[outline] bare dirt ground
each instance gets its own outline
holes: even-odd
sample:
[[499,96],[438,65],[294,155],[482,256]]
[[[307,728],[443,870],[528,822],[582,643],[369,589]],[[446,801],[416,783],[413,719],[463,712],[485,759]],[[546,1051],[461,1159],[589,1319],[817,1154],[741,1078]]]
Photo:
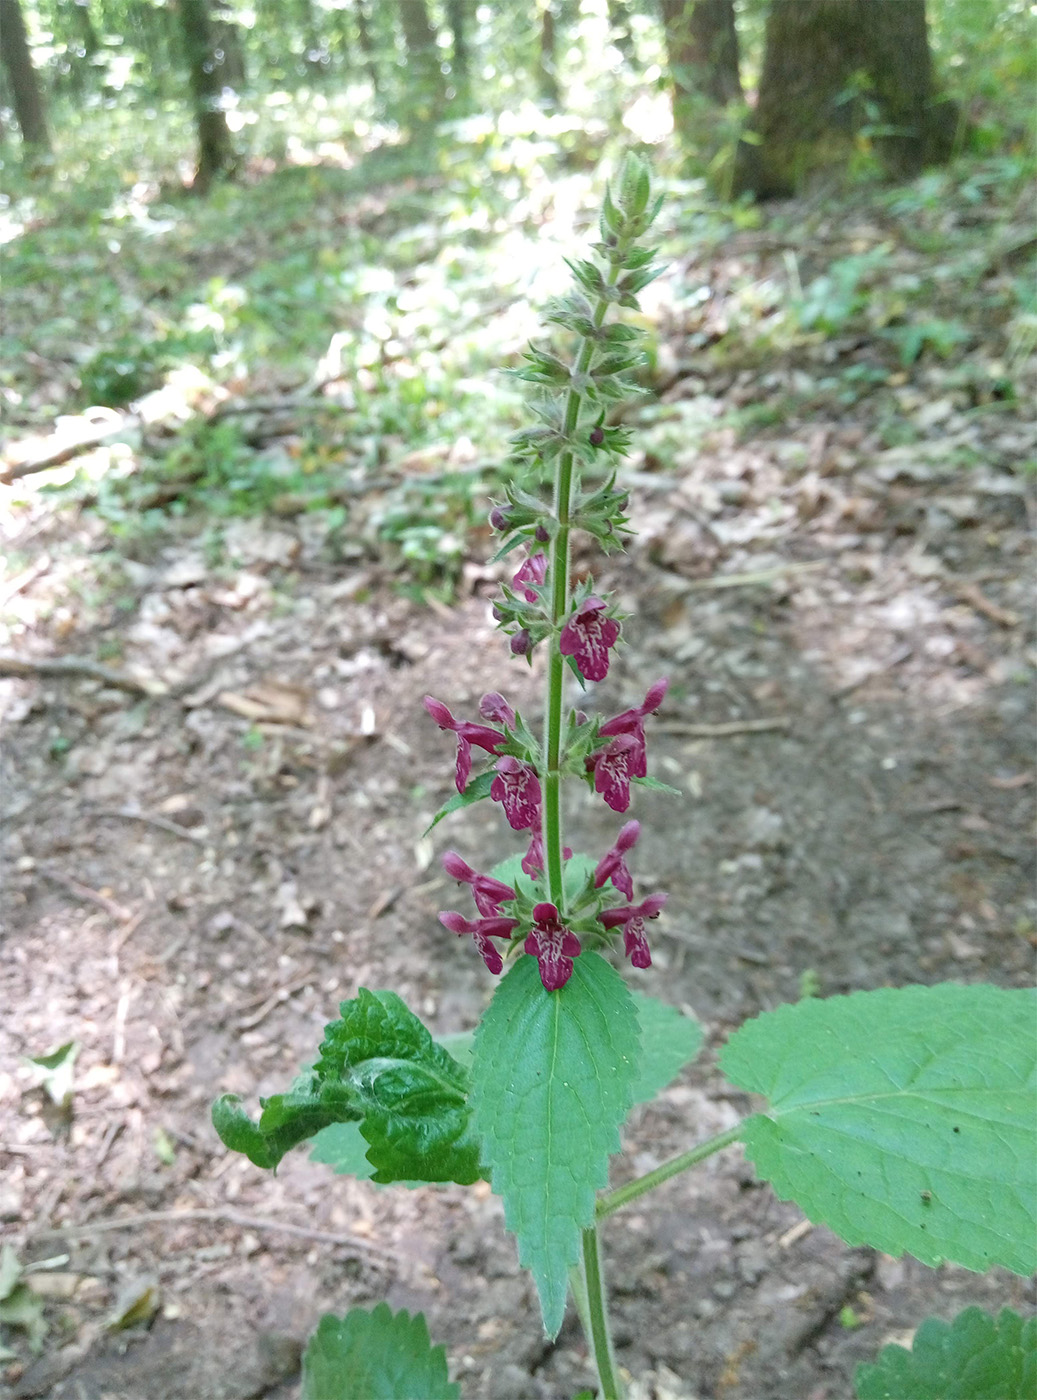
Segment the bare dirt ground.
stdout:
[[[83,584],[100,527],[47,507],[43,498],[8,524],[9,541],[38,562],[5,587],[11,644],[25,656],[120,656],[116,669],[167,689],[150,699],[77,675],[0,679],[5,718],[5,939],[0,967],[0,1220],[22,1263],[57,1261],[29,1276],[50,1329],[37,1356],[13,1328],[1,1392],[15,1400],[241,1400],[295,1396],[301,1343],[322,1312],[380,1300],[425,1312],[470,1400],[562,1400],[593,1381],[575,1317],[550,1345],[489,1188],[381,1189],[336,1177],[294,1152],[274,1179],[224,1151],[208,1123],[211,1099],[229,1089],[249,1102],[286,1086],[344,1000],[362,986],[394,989],[440,1033],[472,1026],[494,989],[479,960],[435,920],[455,899],[437,858],[451,846],[476,865],[510,854],[510,832],[480,807],[421,835],[452,783],[452,752],[419,705],[429,691],[465,714],[492,688],[535,710],[538,675],[510,662],[488,612],[498,575],[473,556],[458,606],[424,608],[402,598],[377,557],[333,567],[301,523],[238,524],[229,566],[212,567],[189,531],[131,569],[130,595]],[[655,1103],[632,1116],[617,1182],[733,1123],[750,1105],[720,1082],[710,1051],[743,1019],[817,984],[823,994],[917,981],[1029,982],[1034,952],[1031,575],[1026,486],[1015,468],[1033,446],[1033,425],[1019,407],[978,415],[918,367],[899,410],[919,426],[911,447],[885,446],[870,411],[815,403],[746,438],[721,425],[665,473],[649,454],[633,462],[635,549],[606,570],[629,612],[626,650],[588,704],[614,712],[666,673],[672,688],[650,735],[652,770],[685,798],[637,793],[639,886],[671,892],[640,987],[696,1014],[708,1030],[708,1050]],[[1028,1283],[852,1250],[775,1199],[733,1147],[611,1221],[606,1237],[619,1357],[640,1400],[844,1400],[854,1367],[932,1312],[949,1318],[966,1304],[1032,1306]],[[701,409],[748,402],[759,376],[734,371],[674,382],[667,402]],[[23,1059],[78,1041],[71,1112],[49,1109]],[[570,810],[571,843],[598,854],[614,836],[614,816],[577,794]],[[795,395],[797,367],[774,370],[771,391]],[[969,444],[983,461],[964,472],[947,444]],[[108,1328],[136,1300],[141,1325]]]

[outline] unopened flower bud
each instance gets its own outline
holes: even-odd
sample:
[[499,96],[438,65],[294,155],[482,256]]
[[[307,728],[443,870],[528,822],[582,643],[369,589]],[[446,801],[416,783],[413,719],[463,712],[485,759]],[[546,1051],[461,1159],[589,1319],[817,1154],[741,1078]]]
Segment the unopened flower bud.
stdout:
[[540,543],[547,543],[550,539],[550,535],[546,528],[542,525],[538,525],[535,531],[534,538]]
[[511,653],[517,656],[524,656],[529,652],[531,645],[531,637],[528,629],[523,628],[512,636],[510,644]]
[[596,426],[591,431],[589,435],[590,444],[595,447],[601,446],[605,439],[605,434],[602,426]]
[[507,513],[501,506],[496,506],[491,511],[489,517],[489,522],[492,528],[497,531],[502,532],[506,531],[510,526],[510,521]]

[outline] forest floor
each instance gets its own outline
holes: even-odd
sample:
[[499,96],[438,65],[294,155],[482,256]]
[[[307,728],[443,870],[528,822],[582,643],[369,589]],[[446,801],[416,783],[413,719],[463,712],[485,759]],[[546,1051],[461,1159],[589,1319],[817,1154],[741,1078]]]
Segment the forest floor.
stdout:
[[[198,515],[172,516],[147,548],[125,549],[100,514],[44,492],[42,473],[22,482],[3,524],[15,568],[2,586],[7,658],[90,657],[132,681],[129,692],[93,675],[33,672],[4,679],[4,941],[0,975],[0,1221],[23,1266],[37,1334],[9,1327],[2,1383],[13,1400],[244,1400],[297,1395],[300,1346],[321,1313],[381,1300],[425,1313],[468,1400],[565,1400],[593,1380],[575,1316],[549,1344],[496,1199],[485,1186],[379,1190],[291,1154],[274,1179],[224,1150],[208,1123],[211,1099],[232,1090],[253,1108],[312,1056],[324,1024],[359,987],[393,988],[439,1033],[473,1026],[494,988],[480,961],[436,922],[455,897],[438,858],[450,846],[479,867],[510,852],[505,829],[467,812],[422,835],[452,785],[452,750],[420,707],[427,692],[467,715],[489,689],[535,709],[539,673],[507,661],[489,609],[505,565],[489,565],[488,531],[465,534],[452,599],[400,588],[400,560],[357,526],[355,538],[292,512],[231,519],[214,555]],[[628,1121],[618,1182],[731,1125],[749,1106],[715,1071],[714,1048],[748,1016],[800,995],[949,979],[1026,985],[1035,948],[1032,557],[1033,345],[1012,330],[998,290],[1016,277],[1027,219],[991,187],[988,200],[892,214],[888,195],[780,207],[706,252],[676,257],[658,299],[657,403],[633,418],[632,551],[596,569],[630,614],[616,666],[585,704],[621,709],[665,673],[672,687],[650,730],[651,771],[685,795],[638,794],[638,882],[671,895],[638,987],[695,1014],[707,1029],[707,1049],[659,1098]],[[846,1400],[855,1366],[932,1314],[1033,1304],[1028,1282],[850,1249],[761,1186],[735,1147],[610,1220],[605,1237],[618,1352],[634,1400]],[[803,284],[826,275],[836,298],[849,261],[884,246],[851,312],[768,351],[738,351],[736,290],[780,281],[795,246]],[[915,355],[868,322],[869,305],[916,278],[935,288]],[[78,1043],[69,1104],[58,1110],[24,1059]],[[601,852],[617,824],[597,803],[573,799],[571,844]],[[942,230],[939,257],[912,235],[928,218]]]

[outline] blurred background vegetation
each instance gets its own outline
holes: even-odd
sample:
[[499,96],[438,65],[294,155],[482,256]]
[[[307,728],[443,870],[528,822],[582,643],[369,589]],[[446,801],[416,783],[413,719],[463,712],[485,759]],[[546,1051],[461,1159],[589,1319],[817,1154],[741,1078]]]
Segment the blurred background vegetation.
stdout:
[[[654,338],[645,386],[664,387],[681,353],[756,362],[857,329],[881,348],[878,364],[849,364],[839,388],[845,402],[928,357],[963,369],[976,333],[961,304],[998,323],[1001,338],[982,392],[997,399],[1019,393],[1011,370],[1037,343],[1037,304],[1024,261],[1027,239],[1010,230],[1033,176],[1034,6],[1022,0],[535,0],[525,4],[430,0],[0,0],[4,337],[0,387],[6,427],[6,481],[23,483],[41,463],[70,465],[47,485],[102,520],[120,549],[145,558],[187,519],[219,557],[221,520],[234,515],[313,516],[333,560],[358,547],[349,526],[362,494],[371,530],[413,586],[449,593],[464,560],[464,536],[507,471],[507,438],[518,422],[519,398],[498,370],[516,360],[587,231],[599,173],[632,144],[649,152],[669,195],[660,239],[679,271],[666,290],[669,323],[688,326],[709,288],[687,273],[689,257],[717,258],[734,232],[779,230],[782,277],[729,267],[725,316],[677,348]],[[811,251],[814,231],[862,205],[892,236],[828,257]],[[978,300],[979,263],[990,255],[1008,260],[997,306]],[[895,255],[902,246],[924,255],[928,271],[904,275]],[[762,422],[782,411],[761,400]]]

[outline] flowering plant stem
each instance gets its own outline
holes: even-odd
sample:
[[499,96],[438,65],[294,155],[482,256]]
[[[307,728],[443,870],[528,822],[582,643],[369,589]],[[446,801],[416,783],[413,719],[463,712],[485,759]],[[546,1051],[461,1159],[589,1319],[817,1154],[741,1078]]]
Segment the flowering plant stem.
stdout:
[[[547,879],[551,900],[561,909],[563,902],[563,827],[561,803],[561,745],[565,660],[558,646],[552,645],[549,652],[545,710],[543,836]],[[551,554],[551,620],[555,629],[561,629],[570,609],[570,520],[574,459],[573,451],[567,450],[559,454],[553,494],[556,527]],[[578,426],[582,397],[580,389],[575,386],[569,389],[566,401],[563,433],[570,438]],[[573,376],[579,383],[590,367],[594,352],[594,340],[583,337]],[[593,320],[596,329],[603,324],[609,303],[608,298],[600,297],[594,309]],[[622,265],[617,261],[608,272],[607,285],[614,286]]]
[[[658,213],[646,165],[632,155],[604,196],[595,260],[570,262],[576,285],[546,315],[575,348],[569,361],[531,344],[520,377],[537,386],[532,426],[515,435],[516,456],[529,464],[528,489],[512,483],[489,521],[504,538],[498,558],[522,547],[522,560],[493,609],[516,657],[547,647],[542,743],[499,691],[482,695],[477,718],[460,718],[433,695],[423,700],[430,719],[456,742],[453,794],[431,823],[477,801],[499,803],[508,824],[529,846],[486,872],[447,850],[442,865],[476,907],[440,911],[443,928],[469,939],[498,985],[466,1052],[451,1053],[393,992],[361,988],[327,1027],[318,1055],[284,1092],[262,1100],[258,1121],[229,1093],[213,1104],[213,1123],[227,1146],[272,1169],[293,1146],[314,1139],[314,1158],[376,1183],[492,1183],[538,1292],[545,1333],[558,1337],[571,1291],[598,1374],[601,1400],[624,1400],[610,1332],[599,1232],[603,1218],[737,1141],[779,1193],[852,1244],[980,1269],[999,1263],[1025,1275],[1037,1270],[1033,1005],[1027,992],[980,986],[912,987],[804,1000],[763,1013],[728,1038],[719,1066],[738,1089],[763,1096],[765,1108],[620,1188],[608,1192],[608,1163],[632,1106],[650,1102],[696,1054],[704,1038],[695,1020],[626,985],[611,956],[620,949],[639,972],[653,963],[645,926],[663,911],[665,892],[637,893],[630,861],[641,823],[628,818],[597,860],[563,845],[562,778],[581,778],[617,816],[629,811],[633,784],[665,787],[647,773],[645,724],[667,695],[667,677],[648,683],[643,700],[605,719],[563,706],[567,666],[580,684],[604,681],[622,628],[616,605],[591,579],[570,579],[571,531],[591,535],[608,553],[630,533],[614,464],[630,446],[627,429],[607,423],[608,408],[636,394],[637,328],[607,317],[610,306],[637,309],[637,293],[658,274],[640,241]],[[460,1400],[441,1347],[431,1347],[425,1320],[381,1306],[323,1318],[305,1356],[302,1400],[348,1400],[389,1392],[419,1400]],[[990,1330],[978,1329],[976,1347],[987,1367]],[[998,1380],[999,1397],[1025,1393]],[[962,1182],[975,1184],[964,1211]]]
[[740,1122],[730,1129],[705,1141],[694,1148],[664,1163],[652,1171],[599,1198],[596,1208],[596,1217],[600,1220],[740,1139],[744,1132],[744,1122]]
[[583,1325],[592,1349],[600,1382],[602,1400],[623,1400],[623,1389],[616,1365],[610,1329],[605,1283],[602,1265],[598,1228],[596,1224],[582,1231],[580,1263],[578,1267],[580,1287],[586,1310],[579,1308]]

